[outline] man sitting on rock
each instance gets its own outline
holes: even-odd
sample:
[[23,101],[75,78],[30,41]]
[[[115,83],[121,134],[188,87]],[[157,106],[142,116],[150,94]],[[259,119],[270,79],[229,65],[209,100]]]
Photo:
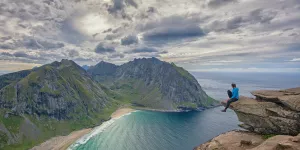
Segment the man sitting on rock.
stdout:
[[233,89],[232,88],[232,92],[229,90],[227,91],[229,98],[230,99],[226,100],[226,105],[224,110],[222,110],[222,112],[226,112],[227,108],[229,107],[232,102],[234,102],[238,101],[239,97],[239,88],[237,88],[235,83],[232,83],[231,85]]

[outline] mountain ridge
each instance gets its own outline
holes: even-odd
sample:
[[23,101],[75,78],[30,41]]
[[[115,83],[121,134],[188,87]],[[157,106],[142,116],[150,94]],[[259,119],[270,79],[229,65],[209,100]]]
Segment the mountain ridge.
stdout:
[[[141,106],[170,110],[187,109],[195,110],[201,107],[209,107],[210,104],[214,105],[213,101],[202,89],[200,85],[196,79],[187,71],[182,68],[177,66],[173,63],[169,63],[161,61],[156,58],[144,58],[140,59],[134,59],[134,60],[119,66],[109,63],[105,62],[101,62],[90,69],[86,71],[97,81],[104,84],[108,82],[111,83],[110,88],[113,89],[117,89],[123,86],[130,87],[130,91],[131,90],[137,91],[147,98],[142,103],[141,97],[137,97],[137,100],[132,100],[137,104]],[[155,106],[147,103],[147,101],[151,101],[146,97],[150,94],[157,94],[156,97],[151,96],[151,99],[157,99],[161,104]],[[108,68],[109,71],[103,71],[108,73],[109,74],[97,73],[102,70],[106,70]],[[108,75],[113,78],[108,79],[107,77]]]

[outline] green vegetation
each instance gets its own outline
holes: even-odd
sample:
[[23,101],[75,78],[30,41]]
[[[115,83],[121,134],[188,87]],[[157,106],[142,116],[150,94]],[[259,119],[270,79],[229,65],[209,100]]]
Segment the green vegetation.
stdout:
[[44,87],[40,89],[40,92],[45,93],[47,93],[56,97],[59,97],[61,94],[62,93],[58,90],[51,90],[48,86],[44,86]]
[[8,138],[6,134],[0,131],[0,150],[2,148],[7,144]]
[[4,123],[2,124],[12,133],[18,133],[19,131],[20,125],[23,120],[24,120],[23,118],[19,116],[11,115],[7,118],[4,118],[4,113],[1,113],[0,116],[1,114],[0,119],[0,123]]
[[263,140],[264,139],[268,139],[274,136],[277,136],[274,134],[264,134],[266,135],[262,135]]
[[171,63],[171,64],[177,71],[178,72],[184,77],[185,77],[190,80],[192,80],[190,81],[194,80],[193,76],[187,71],[181,67],[176,66],[174,63]]
[[196,109],[198,107],[196,103],[186,102],[182,102],[178,104],[178,106],[190,108],[192,108]]
[[[42,133],[36,136],[38,140],[34,140],[29,138],[24,135],[23,136],[21,143],[10,145],[6,145],[7,135],[1,132],[0,133],[0,150],[2,145],[4,150],[20,150],[29,149],[36,145],[37,145],[53,137],[60,135],[67,135],[74,131],[79,130],[85,128],[91,128],[100,125],[101,123],[110,119],[110,115],[119,107],[123,104],[120,101],[112,100],[112,104],[98,112],[95,112],[88,117],[84,116],[80,118],[69,120],[60,120],[52,119],[47,116],[40,116],[39,118],[29,115],[25,115],[37,128]],[[10,133],[15,135],[20,133],[20,127],[25,119],[20,116],[15,116],[11,115],[7,118],[4,118],[5,111],[1,108],[0,115],[0,122],[7,128]]]
[[211,97],[209,95],[206,101],[204,101],[203,106],[209,106],[218,102],[219,101],[217,101]]
[[31,71],[29,70],[25,70],[17,72],[7,74],[0,76],[0,89],[1,89],[6,86],[14,82],[16,82],[27,76]]
[[8,92],[5,92],[4,99],[4,100],[8,101],[12,101],[15,97],[16,93],[15,88],[14,89],[15,84],[11,84],[9,85],[5,87],[4,86],[4,90]]

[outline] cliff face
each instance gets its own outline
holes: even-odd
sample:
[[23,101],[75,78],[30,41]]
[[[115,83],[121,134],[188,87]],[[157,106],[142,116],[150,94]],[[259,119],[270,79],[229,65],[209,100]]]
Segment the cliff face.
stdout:
[[[253,91],[252,94],[257,97],[254,99],[241,96],[237,102],[231,104],[230,108],[234,110],[242,124],[239,126],[251,132],[232,131],[221,135],[204,144],[194,149],[204,150],[221,149],[229,149],[242,150],[246,149],[259,150],[274,150],[280,149],[299,150],[300,148],[300,103],[300,87],[290,89],[275,91],[267,90]],[[266,140],[262,137],[271,136],[275,136]]]
[[[61,62],[57,62],[34,69],[26,76],[19,79],[16,75],[16,79],[11,81],[12,82],[0,90],[0,108],[10,109],[12,114],[18,114],[43,115],[59,119],[65,119],[84,116],[90,113],[99,111],[104,106],[107,101],[106,95],[98,85],[92,81],[92,80],[82,68],[72,61],[66,60],[62,60]],[[18,76],[22,77],[22,73]]]
[[243,97],[236,103],[232,103],[231,107],[236,113],[240,121],[244,123],[240,126],[248,130],[262,134],[280,134],[297,135],[300,131],[300,88],[295,88],[291,89],[276,91],[265,91],[267,90],[259,91],[255,91],[251,93],[257,98],[254,99]]
[[155,58],[145,59],[135,59],[135,60],[124,64],[120,66],[116,66],[112,64],[101,62],[87,71],[92,75],[94,79],[101,83],[107,83],[107,81],[112,80],[110,87],[113,90],[125,93],[131,93],[131,99],[136,105],[158,109],[170,110],[185,109],[196,109],[200,107],[207,107],[216,104],[214,100],[207,96],[197,81],[192,75],[182,68],[176,66],[176,65],[161,61]]
[[74,130],[90,127],[97,125],[102,121],[108,119],[110,115],[110,103],[109,99],[98,83],[94,82],[85,70],[72,61],[68,60],[63,60],[60,62],[55,62],[30,70],[22,71],[0,76],[0,149],[28,149],[41,142],[53,136],[67,134]]

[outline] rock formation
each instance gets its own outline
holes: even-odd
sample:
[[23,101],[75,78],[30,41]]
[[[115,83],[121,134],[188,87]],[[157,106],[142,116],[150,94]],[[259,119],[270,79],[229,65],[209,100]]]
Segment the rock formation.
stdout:
[[265,138],[261,135],[255,133],[244,131],[231,131],[226,133],[225,133],[218,136],[214,138],[208,142],[201,145],[195,148],[194,150],[299,150],[300,148],[300,134],[297,136],[279,135],[271,137],[267,139]]
[[[165,110],[175,110],[196,109],[200,107],[208,107],[215,104],[215,101],[204,92],[195,78],[187,71],[182,68],[177,66],[174,64],[161,61],[155,58],[150,58],[148,59],[145,58],[141,59],[136,59],[120,66],[104,62],[101,62],[95,66],[91,67],[88,71],[93,77],[97,81],[106,85],[110,84],[109,88],[118,92],[125,93],[132,93],[130,96],[134,103],[140,106]],[[137,92],[139,95],[135,96]]]
[[[296,150],[300,149],[300,104],[300,87],[296,88],[274,91],[276,90],[262,90],[250,92],[257,98],[255,99],[241,96],[239,101],[231,104],[230,108],[234,110],[238,117],[239,121],[244,122],[239,126],[241,127],[249,131],[249,132],[232,131],[221,135],[204,144],[203,144],[196,148],[200,150],[225,149],[231,149],[242,150],[246,149],[261,150],[285,149]],[[263,142],[262,135],[277,135]]]

